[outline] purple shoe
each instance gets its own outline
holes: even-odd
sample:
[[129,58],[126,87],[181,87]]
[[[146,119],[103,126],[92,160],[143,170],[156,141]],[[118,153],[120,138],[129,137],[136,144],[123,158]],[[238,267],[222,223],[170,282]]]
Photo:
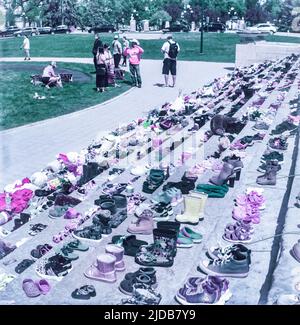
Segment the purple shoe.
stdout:
[[32,298],[40,296],[41,293],[37,284],[31,279],[24,279],[23,282],[22,287],[24,291],[27,296],[28,297]]
[[42,279],[38,281],[36,281],[36,285],[38,286],[40,292],[44,295],[45,295],[50,291],[51,287],[49,283],[46,279]]
[[124,248],[120,246],[112,244],[108,244],[105,248],[105,252],[112,255],[116,257],[116,259],[115,268],[117,272],[124,271],[125,269],[125,264],[123,259],[124,253]]
[[178,291],[175,298],[180,304],[185,305],[224,305],[226,301],[230,298],[231,294],[228,289],[226,293],[223,293],[221,288],[210,281],[205,281],[197,286],[192,288],[185,286]]
[[97,257],[96,265],[92,265],[85,271],[84,275],[88,278],[95,280],[112,283],[116,281],[117,280],[116,273],[115,265],[116,261],[116,257],[110,254],[102,254]]
[[291,255],[300,263],[300,239],[293,247],[291,251]]

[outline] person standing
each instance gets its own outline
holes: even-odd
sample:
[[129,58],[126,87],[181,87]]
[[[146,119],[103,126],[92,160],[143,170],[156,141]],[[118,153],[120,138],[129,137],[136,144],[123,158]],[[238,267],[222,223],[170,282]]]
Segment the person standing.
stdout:
[[105,90],[107,79],[107,73],[106,56],[104,52],[104,48],[102,47],[100,47],[96,56],[96,64],[97,62],[96,70],[96,84],[97,92],[104,92]]
[[22,48],[23,48],[25,55],[25,59],[24,57],[25,62],[27,60],[31,60],[30,55],[30,42],[28,36],[24,35],[24,38],[23,43],[21,47]]
[[98,34],[95,34],[95,39],[92,51],[94,58],[94,62],[93,60],[94,64],[96,70],[97,65],[97,61],[96,57],[98,53],[100,47],[104,47],[103,46],[102,42]]
[[133,86],[138,86],[136,87],[141,88],[142,83],[140,71],[140,65],[141,57],[144,52],[144,50],[139,46],[139,42],[135,39],[134,38],[131,42],[131,47],[129,48],[125,48],[124,53],[124,55],[129,57],[129,67],[132,80],[133,84]]
[[166,41],[163,45],[161,49],[161,50],[164,55],[162,74],[164,75],[165,82],[165,86],[168,87],[169,85],[169,75],[171,72],[173,83],[170,87],[174,87],[176,82],[177,68],[177,57],[180,51],[180,48],[178,43],[174,41],[172,36],[168,36]]
[[[129,42],[126,36],[123,36],[123,43],[124,49],[127,48],[129,48]],[[126,68],[127,64],[127,58],[123,53],[123,59],[122,66],[125,66]]]
[[104,52],[106,59],[107,75],[106,86],[111,85],[112,85],[115,87],[117,87],[115,80],[114,62],[113,57],[110,50],[109,46],[106,44],[104,44]]
[[113,54],[115,68],[118,70],[122,55],[122,46],[119,40],[117,39],[119,39],[118,35],[115,35],[114,38],[114,40],[112,44]]

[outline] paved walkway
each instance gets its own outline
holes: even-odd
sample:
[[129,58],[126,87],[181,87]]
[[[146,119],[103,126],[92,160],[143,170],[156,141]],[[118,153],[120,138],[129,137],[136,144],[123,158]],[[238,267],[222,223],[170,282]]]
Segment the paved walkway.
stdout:
[[[29,125],[0,132],[0,190],[9,183],[26,176],[30,176],[34,172],[43,168],[48,162],[54,160],[58,152],[78,151],[88,145],[99,132],[106,132],[115,128],[120,124],[142,116],[150,109],[160,106],[165,102],[174,100],[181,88],[185,94],[190,92],[219,76],[223,75],[229,72],[227,68],[232,68],[234,64],[222,63],[192,62],[179,61],[178,66],[178,80],[176,88],[162,88],[153,85],[157,83],[162,83],[161,67],[162,61],[144,60],[141,65],[141,70],[143,81],[143,89],[133,89],[127,93],[105,104],[98,105],[92,108]],[[59,62],[92,63],[92,59],[62,58],[33,58],[32,61],[48,61],[55,60]],[[0,58],[0,61],[23,61],[19,58]]]

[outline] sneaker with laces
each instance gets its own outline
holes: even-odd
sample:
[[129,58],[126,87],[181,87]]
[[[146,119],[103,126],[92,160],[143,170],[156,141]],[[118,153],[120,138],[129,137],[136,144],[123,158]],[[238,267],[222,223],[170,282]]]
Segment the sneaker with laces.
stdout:
[[245,246],[241,244],[233,244],[235,245],[224,246],[226,247],[217,246],[209,247],[207,254],[210,258],[214,260],[217,259],[222,259],[226,256],[232,255],[234,251],[240,251],[238,252],[246,257],[247,257],[249,265],[251,264],[251,250],[250,250]]
[[195,286],[188,286],[186,285],[178,291],[175,297],[178,302],[183,305],[224,305],[227,300],[231,298],[231,294],[228,289],[228,281],[226,282],[227,286],[222,287],[218,284],[212,281],[208,278],[203,281],[199,281],[199,283]]
[[233,251],[233,253],[229,255],[225,255],[224,258],[220,259],[200,261],[199,266],[200,270],[209,275],[229,277],[236,277],[238,278],[243,277],[247,277],[249,272],[249,267],[248,258],[246,257],[238,251]]
[[274,151],[267,154],[264,154],[261,159],[262,163],[266,163],[268,161],[272,160],[276,160],[280,163],[283,163],[284,159],[284,155],[283,154],[276,151]]

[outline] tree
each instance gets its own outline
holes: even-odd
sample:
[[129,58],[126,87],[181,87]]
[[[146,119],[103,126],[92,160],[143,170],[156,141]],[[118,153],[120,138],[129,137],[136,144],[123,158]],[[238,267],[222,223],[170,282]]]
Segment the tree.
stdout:
[[180,19],[182,11],[183,11],[184,7],[182,1],[178,0],[168,0],[164,1],[164,10],[168,12],[168,13],[171,17],[172,22],[174,22]]
[[165,22],[170,21],[172,17],[167,12],[163,10],[160,10],[153,14],[150,20],[150,25],[153,26],[158,26],[159,28],[163,28]]

